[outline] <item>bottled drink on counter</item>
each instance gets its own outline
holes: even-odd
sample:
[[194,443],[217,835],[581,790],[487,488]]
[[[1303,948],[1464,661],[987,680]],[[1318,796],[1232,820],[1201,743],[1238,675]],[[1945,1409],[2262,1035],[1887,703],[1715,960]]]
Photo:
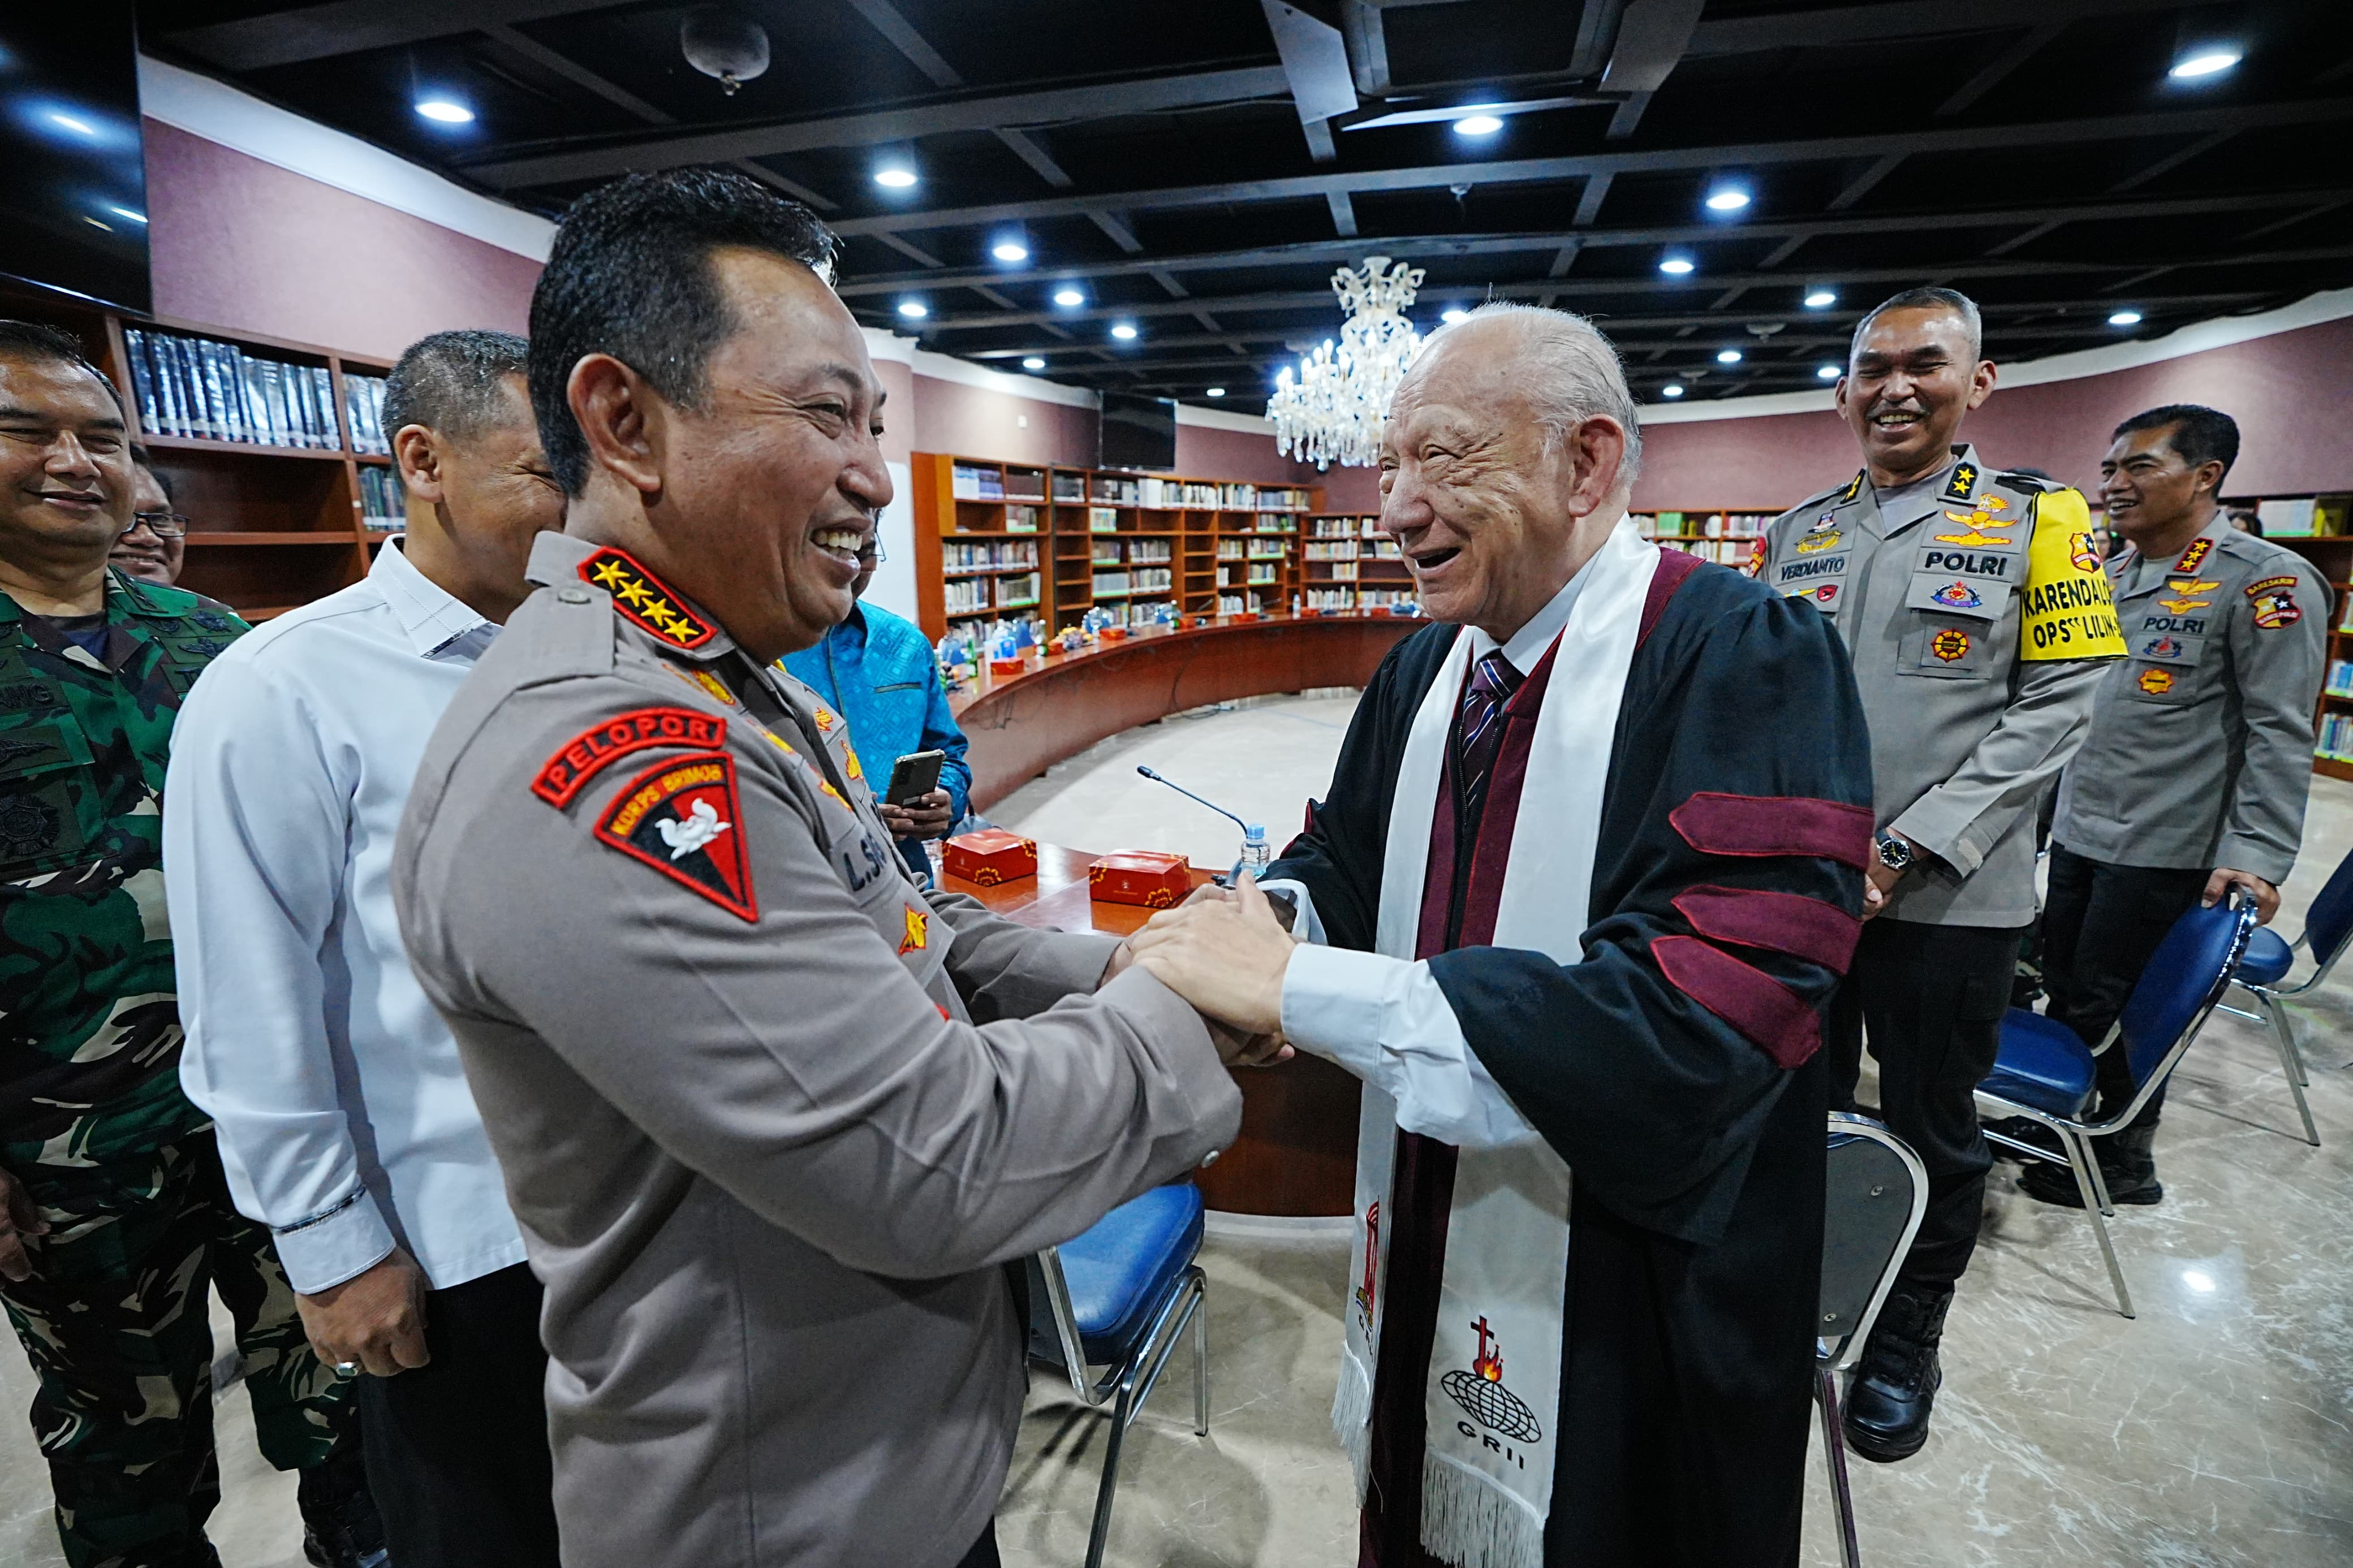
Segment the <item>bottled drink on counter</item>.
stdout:
[[1247,823],[1240,858],[1236,863],[1234,878],[1238,879],[1240,872],[1248,871],[1255,879],[1263,878],[1271,862],[1271,849],[1262,825]]

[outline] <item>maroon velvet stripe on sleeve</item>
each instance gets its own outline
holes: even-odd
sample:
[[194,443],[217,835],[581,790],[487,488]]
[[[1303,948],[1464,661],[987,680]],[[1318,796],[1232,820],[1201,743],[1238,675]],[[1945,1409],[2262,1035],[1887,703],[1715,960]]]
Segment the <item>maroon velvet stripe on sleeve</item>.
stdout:
[[1673,935],[1654,939],[1650,953],[1668,981],[1762,1048],[1781,1068],[1795,1068],[1810,1059],[1820,1046],[1820,1020],[1814,1007],[1771,976],[1699,938]]
[[1869,808],[1816,797],[1749,795],[1718,792],[1697,792],[1670,812],[1669,821],[1690,847],[1704,853],[1734,857],[1805,856],[1830,858],[1860,869],[1868,867],[1873,818]]
[[1704,885],[1687,889],[1672,901],[1700,936],[1787,953],[1819,964],[1843,977],[1860,936],[1861,921],[1844,910],[1818,899],[1780,891]]
[[1636,646],[1638,649],[1645,643],[1662,616],[1668,602],[1675,592],[1703,563],[1697,556],[1679,550],[1662,549],[1647,592],[1638,627]]
[[1559,645],[1557,638],[1504,708],[1504,730],[1473,843],[1458,946],[1465,948],[1492,945],[1503,885],[1537,721]]

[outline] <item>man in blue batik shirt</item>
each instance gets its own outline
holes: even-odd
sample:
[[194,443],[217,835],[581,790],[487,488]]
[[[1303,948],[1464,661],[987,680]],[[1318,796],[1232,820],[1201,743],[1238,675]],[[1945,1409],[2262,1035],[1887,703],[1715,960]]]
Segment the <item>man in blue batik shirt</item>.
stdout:
[[883,773],[877,784],[887,783],[888,763],[905,753],[937,749],[945,753],[936,789],[903,805],[885,804],[878,796],[876,810],[894,836],[909,866],[927,875],[931,868],[922,843],[948,835],[967,812],[971,771],[965,761],[967,741],[949,710],[934,649],[916,626],[893,613],[861,602],[881,558],[871,541],[859,557],[860,572],[852,585],[854,602],[849,616],[815,646],[788,656],[781,662],[786,671],[810,687],[844,716],[860,752]]

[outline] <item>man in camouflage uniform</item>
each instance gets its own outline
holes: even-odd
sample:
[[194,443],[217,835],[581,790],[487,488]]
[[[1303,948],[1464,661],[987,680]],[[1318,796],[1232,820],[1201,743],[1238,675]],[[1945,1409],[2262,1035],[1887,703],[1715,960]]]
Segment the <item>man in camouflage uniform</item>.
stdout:
[[310,1350],[266,1228],[236,1213],[206,1118],[182,1095],[176,1068],[181,1039],[161,866],[160,800],[174,717],[197,672],[247,626],[224,608],[192,594],[130,580],[107,567],[107,552],[131,521],[133,474],[119,400],[69,337],[0,321],[0,1295],[39,1382],[31,1419],[51,1470],[59,1534],[71,1568],[198,1568],[216,1562],[202,1529],[220,1493],[212,1433],[207,1289],[216,1284],[235,1320],[262,1454],[280,1469],[299,1469],[311,1562],[358,1563],[348,1514],[365,1506],[342,1384]]

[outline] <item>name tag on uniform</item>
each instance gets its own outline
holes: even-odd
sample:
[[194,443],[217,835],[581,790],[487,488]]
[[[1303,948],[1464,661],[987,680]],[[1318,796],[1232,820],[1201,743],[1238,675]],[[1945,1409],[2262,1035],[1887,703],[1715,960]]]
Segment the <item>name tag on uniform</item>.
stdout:
[[1944,576],[2015,584],[2019,581],[2019,553],[1939,544],[1921,548],[1915,569],[1915,573],[1940,574]]
[[1825,577],[1841,575],[1846,572],[1852,552],[1840,553],[1786,563],[1778,568],[1775,574],[1775,584],[1784,587],[1785,593],[1798,591],[1787,585],[1810,583]]
[[2203,638],[2210,631],[2210,618],[2203,615],[2150,613],[2142,618],[2136,637],[2160,633],[2172,634],[2189,638]]

